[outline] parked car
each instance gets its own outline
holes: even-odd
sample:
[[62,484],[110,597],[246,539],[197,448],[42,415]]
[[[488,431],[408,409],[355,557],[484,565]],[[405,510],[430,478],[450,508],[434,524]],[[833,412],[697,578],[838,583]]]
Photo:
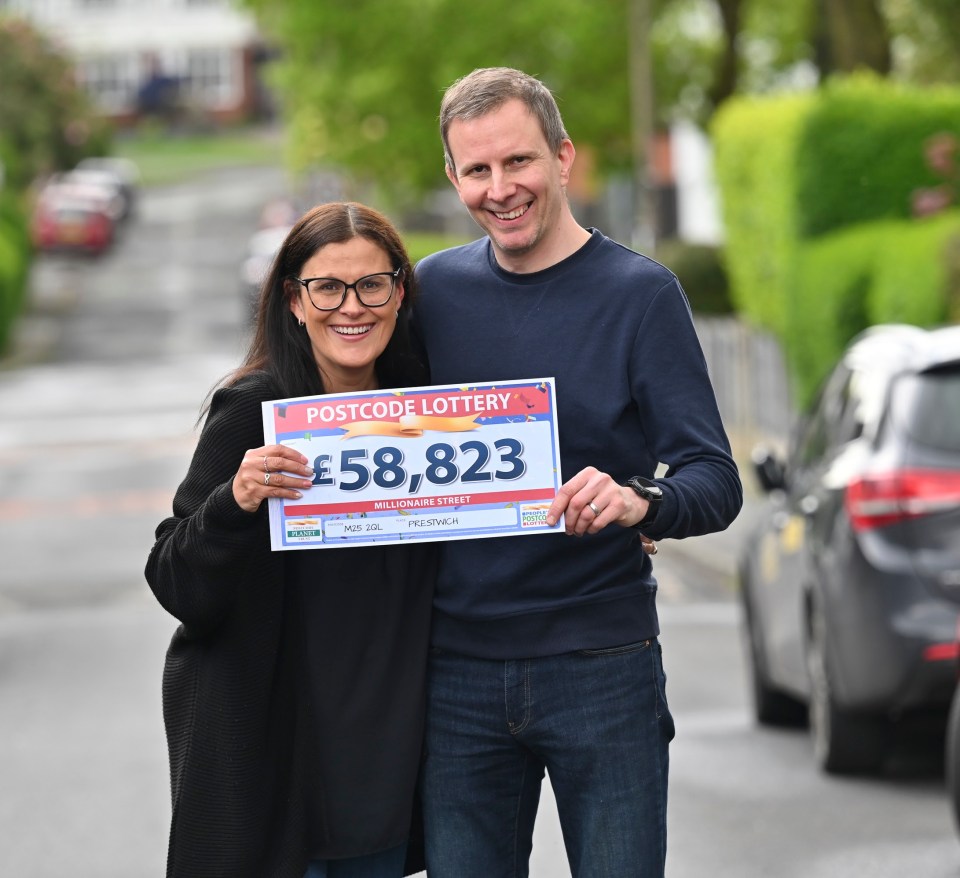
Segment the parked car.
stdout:
[[134,214],[140,185],[140,174],[138,166],[132,160],[120,157],[108,156],[96,156],[82,159],[76,166],[76,172],[101,174],[105,184],[117,187],[123,200],[123,209],[122,216],[125,220]]
[[955,828],[960,832],[960,681],[955,689],[949,713],[945,738],[945,779]]
[[766,513],[738,559],[745,639],[756,719],[763,724],[792,724],[809,720],[816,762],[828,773],[870,772],[883,767],[893,721],[914,715],[946,715],[956,683],[957,628],[960,605],[960,325],[933,330],[891,325],[870,329],[851,343],[808,411],[799,420],[785,457],[763,448],[754,452],[755,473],[767,499]]
[[131,206],[122,183],[118,177],[108,171],[75,169],[61,174],[55,178],[55,182],[66,185],[71,185],[99,191],[102,195],[107,210],[114,224],[120,224],[129,214]]
[[114,243],[116,206],[109,195],[100,188],[56,178],[42,188],[37,197],[31,220],[31,237],[35,247],[40,250],[80,250],[100,255]]

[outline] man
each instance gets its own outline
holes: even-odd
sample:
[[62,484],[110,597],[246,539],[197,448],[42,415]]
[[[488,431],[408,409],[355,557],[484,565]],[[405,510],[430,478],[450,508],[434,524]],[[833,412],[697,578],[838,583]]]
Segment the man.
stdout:
[[[556,388],[560,460],[566,480],[547,514],[549,524],[563,519],[565,533],[443,543],[433,626],[426,753],[422,777],[430,878],[496,878],[526,875],[543,772],[550,774],[574,878],[653,878],[664,874],[668,745],[675,731],[665,698],[652,565],[641,538],[681,538],[724,529],[738,514],[743,495],[684,293],[668,269],[575,222],[564,191],[576,156],[551,92],[537,80],[515,69],[476,70],[451,86],[442,100],[440,121],[447,175],[486,238],[427,258],[417,268],[420,298],[416,317],[435,383],[455,385],[553,376]],[[666,475],[654,479],[661,462]]]

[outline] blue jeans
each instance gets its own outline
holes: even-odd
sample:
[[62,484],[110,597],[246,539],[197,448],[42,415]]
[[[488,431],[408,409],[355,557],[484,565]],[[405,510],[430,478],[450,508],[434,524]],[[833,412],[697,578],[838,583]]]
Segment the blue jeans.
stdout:
[[310,862],[304,878],[402,878],[407,845],[403,845],[375,854],[339,860],[315,860]]
[[542,779],[547,770],[556,799],[572,878],[662,878],[665,868],[668,746],[675,728],[667,706],[660,643],[654,639],[624,646],[530,659],[502,661],[476,659],[436,650],[430,658],[426,755],[422,779],[428,875],[432,878],[526,878]]

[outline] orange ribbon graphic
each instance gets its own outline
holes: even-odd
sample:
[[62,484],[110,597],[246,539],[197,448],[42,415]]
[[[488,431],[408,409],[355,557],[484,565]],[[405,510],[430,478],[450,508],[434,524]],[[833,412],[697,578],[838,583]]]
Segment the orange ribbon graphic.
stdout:
[[341,425],[346,432],[341,439],[367,435],[378,435],[400,437],[420,437],[424,431],[449,432],[464,432],[477,429],[480,425],[476,423],[477,415],[454,417],[408,415],[399,417],[397,422],[387,421],[362,421]]

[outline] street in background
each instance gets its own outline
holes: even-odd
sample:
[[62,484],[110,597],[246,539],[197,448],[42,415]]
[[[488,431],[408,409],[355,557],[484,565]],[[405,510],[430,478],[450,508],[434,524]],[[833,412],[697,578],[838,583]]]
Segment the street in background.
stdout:
[[[175,624],[150,595],[142,573],[157,522],[169,512],[171,497],[190,459],[200,407],[210,386],[236,363],[246,341],[246,303],[235,282],[248,237],[256,230],[263,205],[287,189],[277,170],[222,172],[193,184],[146,191],[119,245],[98,261],[60,254],[42,258],[36,267],[35,310],[21,328],[21,341],[0,383],[0,513],[4,563],[0,569],[0,843],[4,874],[40,878],[63,873],[83,878],[162,875],[170,813],[166,752],[160,708],[160,681],[164,652]],[[727,533],[681,543],[664,542],[656,559],[668,694],[678,733],[671,751],[669,878],[830,878],[869,874],[873,878],[957,876],[960,860],[939,765],[914,765],[880,780],[838,780],[810,771],[810,744],[805,732],[757,728],[751,720],[733,583],[736,552],[754,520],[751,506]],[[564,878],[567,868],[548,790],[535,837],[531,878]]]

